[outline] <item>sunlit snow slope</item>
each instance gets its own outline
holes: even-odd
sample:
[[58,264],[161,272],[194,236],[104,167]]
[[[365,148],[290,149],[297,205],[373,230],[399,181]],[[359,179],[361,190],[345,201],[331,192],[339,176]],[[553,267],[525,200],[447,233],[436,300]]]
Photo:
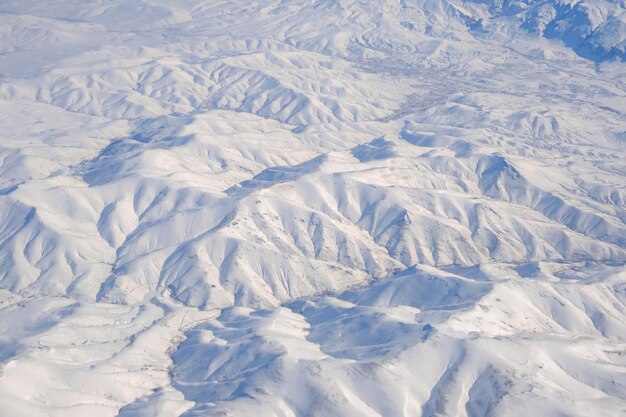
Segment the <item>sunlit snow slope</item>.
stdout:
[[624,416],[626,409],[626,4],[619,0],[442,0],[128,1],[0,1],[0,416],[69,416],[343,416]]

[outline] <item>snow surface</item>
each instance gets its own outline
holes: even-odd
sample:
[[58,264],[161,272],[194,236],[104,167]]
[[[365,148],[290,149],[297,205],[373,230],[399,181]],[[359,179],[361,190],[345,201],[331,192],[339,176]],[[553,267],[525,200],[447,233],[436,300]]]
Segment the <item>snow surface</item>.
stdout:
[[237,1],[5,0],[0,7],[0,416],[299,416],[626,416],[626,4],[620,0],[331,0]]

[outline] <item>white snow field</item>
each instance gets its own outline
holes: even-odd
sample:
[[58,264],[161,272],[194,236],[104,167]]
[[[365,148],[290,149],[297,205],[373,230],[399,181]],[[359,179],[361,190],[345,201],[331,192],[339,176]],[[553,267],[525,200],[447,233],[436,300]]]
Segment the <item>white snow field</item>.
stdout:
[[626,415],[626,3],[622,0],[134,0],[0,0],[0,417],[168,417],[172,416],[347,417],[453,416],[620,417]]

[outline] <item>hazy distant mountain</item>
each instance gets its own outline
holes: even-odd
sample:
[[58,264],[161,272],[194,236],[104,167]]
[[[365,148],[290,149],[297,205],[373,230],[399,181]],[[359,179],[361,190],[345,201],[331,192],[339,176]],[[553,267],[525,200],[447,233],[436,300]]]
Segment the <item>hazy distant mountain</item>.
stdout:
[[195,1],[44,1],[0,2],[0,415],[15,416],[493,416],[620,416],[626,412],[626,3],[617,0]]

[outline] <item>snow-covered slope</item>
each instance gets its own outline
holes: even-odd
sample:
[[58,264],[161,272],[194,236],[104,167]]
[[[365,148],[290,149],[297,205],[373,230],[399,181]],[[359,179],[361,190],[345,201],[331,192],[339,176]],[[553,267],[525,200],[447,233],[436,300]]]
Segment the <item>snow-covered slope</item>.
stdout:
[[175,415],[354,416],[620,415],[626,412],[626,162],[626,7],[621,1],[447,0],[375,1],[113,1],[73,2],[48,0],[36,2],[4,1],[0,11],[0,414],[15,416],[171,416]]

